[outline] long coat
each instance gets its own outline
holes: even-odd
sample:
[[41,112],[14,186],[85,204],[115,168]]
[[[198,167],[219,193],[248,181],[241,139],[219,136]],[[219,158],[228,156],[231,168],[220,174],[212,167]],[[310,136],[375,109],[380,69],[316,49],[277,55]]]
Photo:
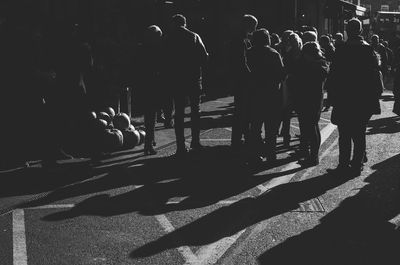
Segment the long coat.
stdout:
[[337,48],[326,83],[329,99],[333,107],[331,120],[334,124],[345,123],[368,119],[372,114],[380,112],[380,107],[379,98],[382,92],[379,83],[379,61],[377,56],[372,47],[361,38],[363,37],[358,37],[349,40],[344,44]]
[[251,107],[256,112],[264,113],[267,112],[274,112],[278,113],[280,111],[281,103],[280,84],[285,77],[285,71],[280,54],[272,48],[268,46],[253,46],[248,52],[247,61],[250,71],[250,99]]
[[328,74],[329,68],[327,61],[323,58],[310,58],[303,56],[298,60],[294,70],[294,78],[296,82],[297,88],[295,92],[295,108],[297,112],[307,115],[311,120],[318,121],[319,119],[323,101],[323,84]]

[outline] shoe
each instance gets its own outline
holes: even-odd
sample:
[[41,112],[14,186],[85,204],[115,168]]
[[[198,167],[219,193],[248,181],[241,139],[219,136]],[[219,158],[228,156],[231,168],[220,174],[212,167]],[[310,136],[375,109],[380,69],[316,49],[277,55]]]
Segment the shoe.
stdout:
[[177,149],[177,150],[174,156],[178,158],[181,158],[186,156],[189,152],[189,150],[185,147],[186,148]]
[[297,162],[302,166],[310,167],[319,165],[319,159],[317,158],[307,158],[305,159],[301,159]]
[[327,171],[332,173],[336,175],[346,176],[347,175],[350,173],[350,166],[348,165],[340,164],[334,169],[327,169]]
[[194,145],[193,142],[190,146],[191,151],[199,151],[204,150],[205,147],[199,143],[195,143]]
[[260,166],[263,162],[263,158],[260,156],[257,156],[250,158],[248,162],[248,165],[253,167],[256,166]]
[[145,148],[144,153],[144,155],[153,155],[157,154],[157,151],[152,147],[148,147],[150,148]]

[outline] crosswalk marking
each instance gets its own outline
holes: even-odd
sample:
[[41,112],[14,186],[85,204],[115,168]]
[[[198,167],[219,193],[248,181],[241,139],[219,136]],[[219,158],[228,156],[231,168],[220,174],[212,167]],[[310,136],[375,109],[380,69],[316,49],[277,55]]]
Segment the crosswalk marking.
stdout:
[[13,264],[16,265],[27,265],[27,253],[26,242],[25,227],[25,223],[24,210],[22,209],[17,209],[12,212],[13,232]]

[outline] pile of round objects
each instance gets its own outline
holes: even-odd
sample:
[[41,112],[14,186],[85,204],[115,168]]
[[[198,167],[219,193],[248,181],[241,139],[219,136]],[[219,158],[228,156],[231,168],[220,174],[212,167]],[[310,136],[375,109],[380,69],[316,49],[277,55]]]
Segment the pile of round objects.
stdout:
[[91,131],[90,135],[94,137],[91,140],[98,150],[109,152],[133,148],[144,143],[146,135],[144,129],[136,129],[131,123],[130,117],[125,113],[121,112],[116,114],[112,107],[105,108],[105,110],[98,112],[93,111],[89,113],[89,126]]

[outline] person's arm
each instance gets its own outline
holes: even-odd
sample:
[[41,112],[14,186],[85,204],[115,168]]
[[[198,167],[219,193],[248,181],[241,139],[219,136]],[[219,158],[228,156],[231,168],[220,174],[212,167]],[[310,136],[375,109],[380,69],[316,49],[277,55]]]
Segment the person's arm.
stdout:
[[201,38],[197,33],[196,36],[196,48],[199,58],[200,65],[204,67],[207,64],[209,55],[203,42]]

